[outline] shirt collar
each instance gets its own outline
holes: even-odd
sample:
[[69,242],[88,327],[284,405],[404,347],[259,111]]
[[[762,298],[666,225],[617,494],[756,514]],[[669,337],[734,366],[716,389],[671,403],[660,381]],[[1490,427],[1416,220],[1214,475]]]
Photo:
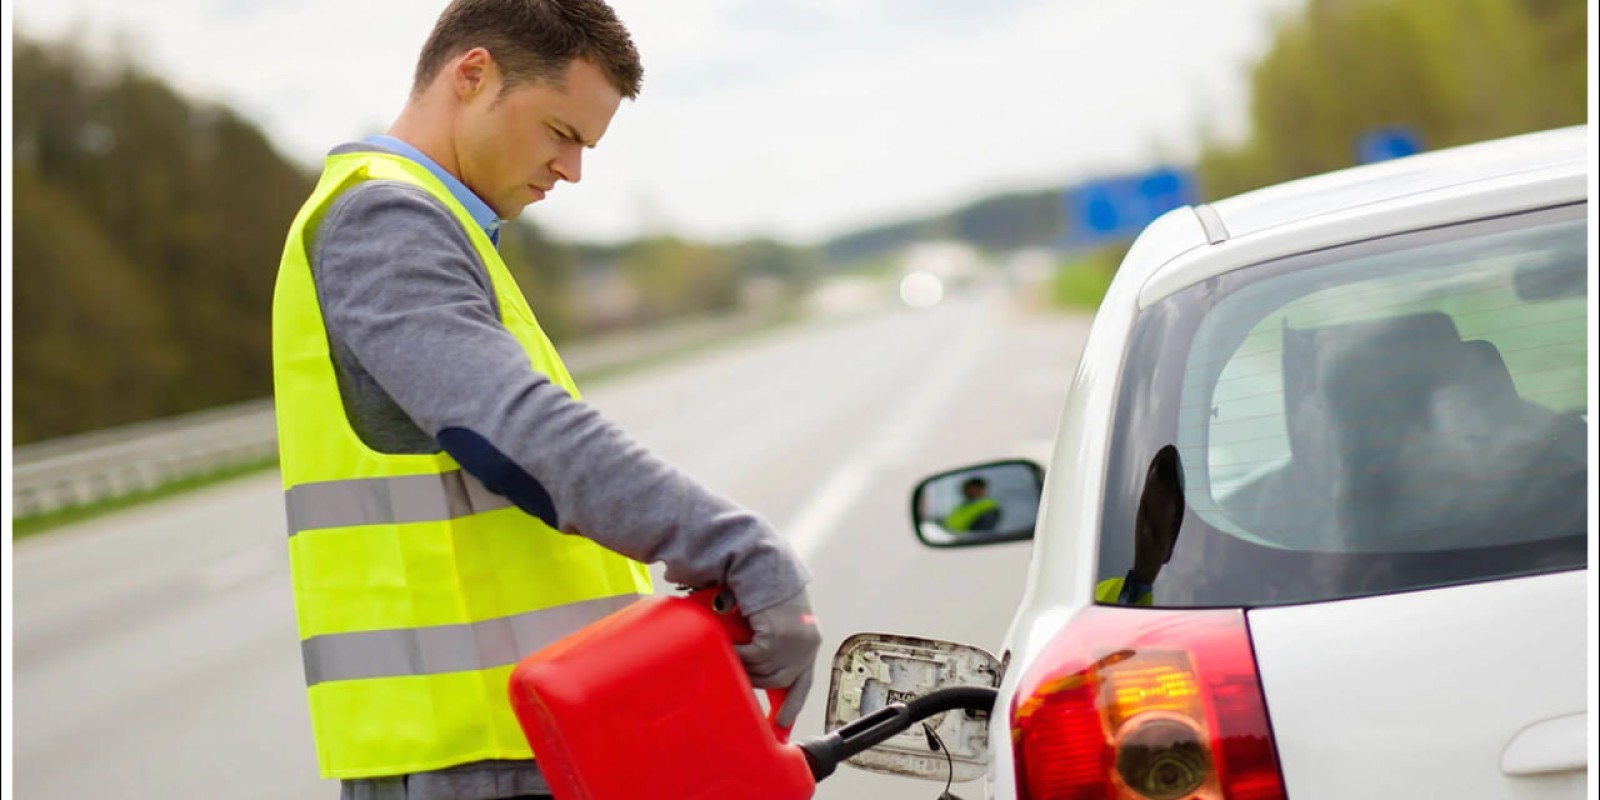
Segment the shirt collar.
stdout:
[[457,177],[446,170],[414,146],[396,137],[385,135],[368,136],[364,141],[392,151],[421,165],[441,181],[454,197],[469,213],[497,246],[498,234],[503,223],[491,208]]

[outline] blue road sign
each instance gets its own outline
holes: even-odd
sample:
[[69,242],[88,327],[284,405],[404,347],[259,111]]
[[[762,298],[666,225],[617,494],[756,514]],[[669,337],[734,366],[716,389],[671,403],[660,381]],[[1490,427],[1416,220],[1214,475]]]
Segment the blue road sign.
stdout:
[[1356,148],[1358,161],[1363,164],[1399,158],[1421,152],[1424,148],[1421,133],[1408,126],[1391,126],[1365,131],[1357,137]]
[[1091,181],[1068,190],[1064,198],[1067,216],[1068,243],[1078,245],[1090,245],[1133,238],[1151,222],[1167,211],[1198,202],[1196,182],[1191,172],[1165,167],[1145,173]]

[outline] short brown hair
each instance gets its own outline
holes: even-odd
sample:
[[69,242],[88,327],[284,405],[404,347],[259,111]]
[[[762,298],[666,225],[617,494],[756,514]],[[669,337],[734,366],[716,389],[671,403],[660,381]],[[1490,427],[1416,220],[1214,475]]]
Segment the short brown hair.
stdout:
[[453,0],[440,16],[428,38],[418,59],[412,92],[418,95],[435,79],[446,61],[478,46],[487,49],[503,74],[506,88],[539,80],[559,81],[572,60],[585,57],[596,64],[619,93],[630,99],[637,97],[644,74],[637,51],[626,28],[603,0]]

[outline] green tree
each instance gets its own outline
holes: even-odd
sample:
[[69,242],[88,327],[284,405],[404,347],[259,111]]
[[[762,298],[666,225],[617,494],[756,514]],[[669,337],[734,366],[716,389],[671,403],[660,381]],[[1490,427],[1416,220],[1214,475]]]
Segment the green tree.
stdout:
[[651,323],[687,314],[728,310],[737,306],[740,276],[739,267],[728,250],[687,241],[672,236],[638,240],[624,248],[618,261],[622,271],[638,290],[643,302],[641,323]]
[[776,279],[782,281],[794,295],[814,285],[820,269],[820,259],[817,250],[788,245],[769,239],[757,239],[737,243],[728,247],[728,256],[738,267],[738,272],[743,276],[756,276]]
[[518,222],[502,228],[499,250],[547,335],[558,341],[564,339],[578,330],[574,293],[579,260],[576,248],[548,239],[537,227],[529,223]]
[[163,390],[190,368],[186,354],[170,327],[161,296],[147,274],[128,261],[70,196],[42,182],[32,167],[18,164],[13,174],[15,195],[28,201],[16,203],[14,212],[13,379],[13,437],[18,444],[82,430],[86,419],[102,425],[138,421],[163,404]]
[[1355,163],[1354,143],[1361,132],[1381,126],[1408,125],[1418,130],[1429,147],[1438,148],[1585,121],[1587,84],[1585,39],[1586,17],[1583,0],[1453,0],[1449,4],[1375,0],[1311,0],[1301,14],[1280,23],[1271,51],[1252,69],[1251,134],[1244,144],[1232,147],[1210,144],[1198,164],[1209,195],[1224,196],[1288,179],[1342,168]]
[[[34,238],[44,231],[70,241],[30,243],[29,255],[51,269],[33,268],[19,256],[15,285],[19,304],[45,290],[64,293],[46,305],[51,315],[18,314],[16,327],[18,363],[32,365],[17,375],[18,391],[47,400],[16,411],[20,442],[260,397],[271,392],[270,298],[283,235],[312,180],[278,155],[255,127],[223,108],[192,103],[131,63],[98,65],[72,45],[18,39],[14,48],[15,160],[28,181],[14,192],[16,221],[36,220],[25,234]],[[117,367],[96,393],[88,369],[103,354],[115,354]],[[136,308],[118,312],[103,296],[109,288]],[[61,320],[114,319],[116,323],[63,326]],[[136,320],[149,331],[138,336],[129,327]]]

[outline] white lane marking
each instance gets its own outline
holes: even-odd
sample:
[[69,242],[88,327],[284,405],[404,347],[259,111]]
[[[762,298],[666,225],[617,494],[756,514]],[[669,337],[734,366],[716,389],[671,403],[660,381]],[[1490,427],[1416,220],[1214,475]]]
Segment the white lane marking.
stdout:
[[824,539],[834,531],[836,522],[851,508],[868,484],[876,466],[858,457],[832,473],[810,496],[789,524],[780,529],[789,539],[803,561],[809,561]]
[[209,590],[218,591],[233,587],[274,572],[278,565],[278,551],[263,544],[235,553],[201,568],[198,573],[200,583]]
[[841,519],[854,505],[877,471],[908,454],[915,443],[925,439],[925,433],[956,397],[960,386],[977,365],[984,348],[992,337],[993,323],[987,307],[971,315],[969,323],[957,332],[959,339],[956,349],[938,361],[933,370],[907,394],[907,403],[890,408],[882,426],[882,433],[874,437],[818,485],[787,525],[780,528],[804,561],[808,561],[823,544],[839,530]]

